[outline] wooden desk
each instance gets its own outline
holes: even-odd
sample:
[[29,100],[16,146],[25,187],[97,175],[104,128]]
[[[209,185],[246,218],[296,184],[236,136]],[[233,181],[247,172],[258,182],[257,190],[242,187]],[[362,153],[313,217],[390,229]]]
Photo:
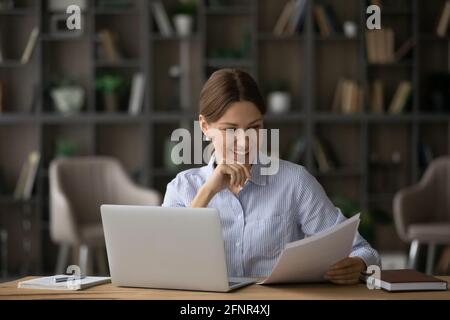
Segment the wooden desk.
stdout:
[[[169,300],[173,299],[188,300],[256,300],[302,300],[321,299],[325,300],[342,299],[346,300],[351,299],[385,299],[389,300],[412,299],[450,300],[450,291],[389,293],[382,290],[370,290],[363,284],[348,286],[341,286],[330,284],[303,284],[268,286],[254,285],[248,286],[229,293],[220,293],[150,289],[117,287],[111,284],[106,284],[80,291],[57,291],[47,290],[17,289],[17,282],[30,279],[34,277],[28,277],[20,280],[0,284],[0,300],[11,299],[123,299],[156,300],[160,299]],[[450,277],[437,277],[449,282]]]

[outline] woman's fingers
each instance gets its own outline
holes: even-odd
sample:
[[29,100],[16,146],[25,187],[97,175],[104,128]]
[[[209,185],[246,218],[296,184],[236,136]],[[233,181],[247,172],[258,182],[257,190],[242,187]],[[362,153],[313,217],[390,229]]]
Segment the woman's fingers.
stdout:
[[245,182],[246,178],[246,174],[244,170],[243,171],[243,166],[242,166],[238,164],[232,164],[233,168],[235,169],[239,177],[239,185],[237,186],[243,186]]
[[359,282],[360,275],[364,268],[364,263],[360,258],[354,257],[349,257],[342,260],[331,266],[324,276],[324,278],[334,283],[339,284],[354,284]]
[[351,273],[357,272],[361,272],[360,268],[358,265],[354,265],[346,268],[336,269],[330,269],[326,274],[330,276],[335,276]]
[[338,275],[330,275],[326,274],[325,277],[325,279],[332,280],[346,280],[355,279],[359,279],[360,275],[360,272],[349,272],[351,273],[347,273]]
[[230,166],[234,172],[236,176],[236,179],[234,185],[236,187],[238,187],[242,185],[242,174],[240,170],[236,165],[232,164]]
[[230,187],[238,189],[244,185],[247,179],[250,179],[250,172],[248,168],[241,164],[228,164],[223,166],[223,173],[230,176],[229,185]]
[[224,165],[224,170],[225,174],[229,175],[230,177],[229,183],[231,187],[232,186],[235,184],[236,176],[235,172],[231,167],[226,165],[225,167]]
[[351,258],[346,258],[338,262],[332,266],[331,265],[330,270],[342,269],[343,268],[351,267],[351,266],[356,264],[356,261]]
[[248,170],[247,166],[240,164],[240,165],[244,171],[246,178],[246,179],[250,179],[251,178],[251,174],[249,168]]

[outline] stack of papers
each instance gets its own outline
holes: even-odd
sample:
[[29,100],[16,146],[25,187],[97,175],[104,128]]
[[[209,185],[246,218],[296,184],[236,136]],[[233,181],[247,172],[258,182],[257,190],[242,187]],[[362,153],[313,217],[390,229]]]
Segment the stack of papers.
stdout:
[[351,218],[333,227],[318,233],[310,237],[287,244],[285,248],[279,257],[270,275],[263,281],[258,284],[292,283],[307,282],[325,282],[324,276],[331,266],[337,262],[349,256],[358,227],[360,213]]
[[84,289],[98,285],[108,283],[110,282],[110,277],[87,277],[74,281],[75,280],[64,282],[55,283],[55,277],[60,277],[65,275],[61,275],[57,276],[43,277],[30,280],[24,281],[18,283],[18,288],[36,289],[47,290],[80,290]]

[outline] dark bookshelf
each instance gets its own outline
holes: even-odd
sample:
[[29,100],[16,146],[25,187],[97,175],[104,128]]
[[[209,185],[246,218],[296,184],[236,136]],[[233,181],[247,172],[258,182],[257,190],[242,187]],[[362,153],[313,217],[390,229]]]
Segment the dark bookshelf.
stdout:
[[[293,142],[302,137],[306,140],[306,150],[300,161],[322,183],[329,196],[345,195],[358,203],[362,210],[381,208],[391,213],[394,190],[417,182],[423,173],[418,161],[419,142],[429,145],[435,157],[449,153],[450,135],[450,113],[429,110],[429,75],[435,72],[448,71],[449,37],[434,36],[434,24],[445,0],[388,2],[382,10],[383,27],[398,28],[398,45],[411,36],[416,43],[408,59],[388,64],[370,64],[367,58],[364,33],[367,1],[346,0],[338,5],[332,0],[319,1],[333,7],[339,21],[352,20],[358,25],[358,36],[349,40],[341,33],[323,38],[315,28],[313,6],[317,1],[309,1],[302,31],[288,36],[274,36],[272,30],[286,1],[261,0],[231,1],[229,6],[214,7],[200,0],[193,36],[185,38],[175,35],[168,38],[161,36],[155,26],[150,1],[134,0],[131,8],[122,9],[96,8],[94,1],[89,1],[84,34],[78,37],[55,36],[49,33],[47,0],[21,1],[21,8],[0,12],[1,28],[8,28],[10,48],[4,62],[0,64],[0,79],[13,88],[0,117],[0,165],[8,192],[0,196],[0,220],[15,236],[10,241],[10,274],[53,272],[55,249],[49,238],[48,214],[48,165],[55,155],[55,140],[62,137],[76,140],[79,148],[76,155],[111,155],[123,162],[130,175],[139,183],[164,193],[166,185],[177,172],[164,167],[164,143],[173,129],[183,126],[191,129],[197,117],[198,94],[204,81],[214,70],[224,67],[237,67],[249,71],[257,79],[266,96],[265,84],[272,79],[283,79],[289,83],[293,103],[289,114],[266,114],[266,128],[280,128],[280,154],[286,154]],[[124,112],[104,113],[94,85],[96,75],[103,70],[112,70],[128,78],[138,71],[146,75],[146,93],[141,114],[134,116]],[[59,115],[49,100],[45,89],[53,73],[68,74],[80,79],[86,94],[85,105],[80,113],[70,116]],[[413,87],[410,108],[399,115],[370,113],[368,88],[371,80],[378,77],[386,81],[386,105],[388,105],[398,82],[404,79],[411,81]],[[182,47],[189,49],[191,62],[189,73],[192,97],[183,110],[170,104],[171,87],[168,68],[179,63],[179,52]],[[353,114],[337,114],[330,110],[337,80],[343,75],[359,82],[363,88],[364,102],[361,112]],[[25,202],[14,200],[12,193],[26,155],[33,150],[41,151],[42,159],[32,200]],[[96,51],[98,41],[97,32],[104,27],[118,32],[124,52],[124,58],[114,63],[99,58]],[[319,172],[314,161],[313,141],[317,134],[325,136],[343,164],[329,172]],[[383,170],[373,165],[372,157],[378,156],[380,162],[386,161],[398,150],[402,164],[391,174],[393,189],[386,190],[377,188],[377,182],[383,181]],[[379,229],[382,241],[373,245],[381,250],[402,250],[407,247],[398,239],[392,224]],[[42,32],[30,62],[26,65],[20,64],[20,56],[33,26],[38,26]],[[219,58],[211,54],[228,45],[237,51],[246,35],[249,39],[246,55],[232,58]],[[169,13],[176,0],[167,0],[164,4]],[[23,221],[31,222],[31,227],[24,230]],[[32,89],[36,85],[36,92],[32,101]],[[190,166],[180,166],[178,171]]]

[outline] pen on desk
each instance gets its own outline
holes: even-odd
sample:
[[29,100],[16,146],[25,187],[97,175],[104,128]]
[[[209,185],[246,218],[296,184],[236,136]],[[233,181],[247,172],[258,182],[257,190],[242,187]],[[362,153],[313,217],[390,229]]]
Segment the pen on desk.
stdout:
[[78,276],[74,276],[70,275],[72,276],[55,277],[54,279],[55,283],[66,282],[70,280],[80,280],[85,278],[87,277],[83,275],[76,277]]

